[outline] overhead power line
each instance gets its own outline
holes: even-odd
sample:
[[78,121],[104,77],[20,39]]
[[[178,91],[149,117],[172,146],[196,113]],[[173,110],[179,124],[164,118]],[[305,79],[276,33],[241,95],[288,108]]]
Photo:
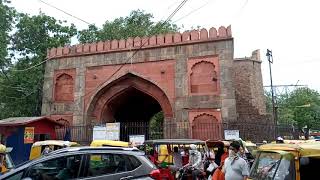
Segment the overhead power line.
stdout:
[[215,1],[212,0],[208,0],[207,2],[197,8],[194,9],[185,15],[179,18],[172,23],[175,23],[187,17],[201,9],[208,5],[210,3]]
[[[103,83],[99,84],[99,86],[108,81],[109,80],[125,66],[138,52],[138,51],[142,49],[142,48],[146,43],[146,41],[139,46],[139,47],[123,64],[106,80]],[[158,27],[159,29],[161,28],[172,19],[173,16],[185,5],[188,0],[183,0],[179,5],[166,19],[160,26],[155,27],[155,31]],[[19,70],[13,70],[20,72],[27,71],[34,68],[39,66],[44,63],[48,61],[50,59],[47,59],[35,65],[25,69]],[[13,97],[8,97],[7,95],[8,98],[17,99],[23,99],[31,95],[37,91],[36,89],[35,91],[31,92],[31,93],[21,97],[17,98]],[[93,92],[94,91],[90,91],[83,95],[84,96],[85,96]],[[43,0],[38,0],[41,1]],[[43,3],[45,3],[44,1]],[[49,88],[51,88],[50,86]]]
[[244,4],[243,4],[237,13],[235,13],[235,15],[232,19],[231,24],[233,24],[233,23],[237,17],[240,17],[243,12],[243,11],[247,5],[249,1],[250,0],[245,0]]
[[89,23],[89,22],[82,19],[67,12],[57,7],[46,2],[42,0],[39,0],[41,3],[46,4],[46,5],[51,7],[67,15],[76,19],[85,23],[89,25],[91,25],[91,23]]
[[48,61],[48,59],[44,59],[46,60],[39,62],[41,63],[36,64],[25,69],[12,69],[11,67],[10,71],[21,72],[28,71],[39,66]]
[[[98,85],[98,87],[102,85],[106,82],[108,81],[117,73],[138,53],[138,51],[142,49],[142,48],[146,43],[148,41],[144,41],[146,42],[142,43],[140,47],[136,50],[135,51],[132,56],[129,57],[117,70],[113,73],[112,74],[110,77]],[[159,29],[161,28],[172,19],[177,12],[185,5],[188,0],[183,0],[178,6],[166,19],[160,26],[154,28],[159,28]],[[95,91],[95,89],[92,90],[88,92],[83,95],[84,97],[91,93]]]
[[[59,11],[62,12],[67,15],[83,22],[89,25],[92,25],[92,23],[89,23],[89,22],[82,19],[67,12],[57,7],[42,0],[37,0],[40,1],[42,3]],[[45,59],[45,60],[35,65],[29,67],[25,69],[9,69],[12,71],[19,72],[23,72],[28,71],[34,68],[38,67],[49,60],[50,59]]]
[[[302,85],[294,84],[296,85],[292,84],[287,84],[289,85],[273,85],[273,87],[305,87],[308,85]],[[262,86],[265,87],[271,87],[271,85],[264,85],[266,86]]]
[[[169,22],[172,17],[177,13],[188,0],[184,0],[179,5],[174,11],[174,12],[170,14],[170,15],[160,26],[161,29],[165,23]],[[54,6],[42,0],[38,0],[41,2],[62,12],[67,14],[68,15],[73,17],[86,23],[90,25],[92,23],[90,23],[79,18],[69,13],[62,10],[61,9]],[[12,71],[19,72],[23,72],[28,71],[41,65],[49,60],[50,59],[47,59],[37,64],[32,66],[25,69],[11,69]],[[142,47],[146,44],[142,44],[141,47]],[[133,54],[133,55],[134,56],[136,53]],[[131,44],[132,46],[132,43]]]

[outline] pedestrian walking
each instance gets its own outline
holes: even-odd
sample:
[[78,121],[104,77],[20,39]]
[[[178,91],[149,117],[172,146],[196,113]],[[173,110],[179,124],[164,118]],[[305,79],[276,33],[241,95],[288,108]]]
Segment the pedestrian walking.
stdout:
[[240,158],[238,153],[240,149],[240,143],[236,141],[235,141],[231,143],[229,149],[229,156],[225,161],[223,171],[225,174],[225,180],[246,180],[249,175],[249,170],[247,162],[242,158],[241,157]]

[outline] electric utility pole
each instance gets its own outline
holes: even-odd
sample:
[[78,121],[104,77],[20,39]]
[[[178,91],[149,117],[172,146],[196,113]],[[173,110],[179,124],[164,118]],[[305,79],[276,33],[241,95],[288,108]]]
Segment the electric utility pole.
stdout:
[[270,86],[271,90],[272,102],[273,118],[275,126],[276,126],[278,121],[277,116],[277,110],[275,104],[274,90],[273,83],[272,73],[271,64],[273,64],[273,60],[272,51],[268,49],[267,48],[267,52],[266,55],[268,59],[269,64],[270,80]]

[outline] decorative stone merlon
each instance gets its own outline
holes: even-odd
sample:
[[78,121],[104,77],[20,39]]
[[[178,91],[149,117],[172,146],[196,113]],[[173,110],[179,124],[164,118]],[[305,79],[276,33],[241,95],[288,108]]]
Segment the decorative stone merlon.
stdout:
[[66,57],[86,55],[122,51],[126,51],[140,49],[140,48],[144,49],[165,46],[188,44],[211,41],[216,41],[228,39],[232,39],[231,26],[226,27],[222,26],[217,29],[215,28],[210,28],[210,30],[202,29],[199,32],[198,30],[186,31],[182,33],[178,33],[172,34],[172,33],[156,35],[155,36],[147,37],[139,38],[141,37],[133,37],[126,39],[106,41],[104,42],[95,42],[88,44],[77,44],[79,45],[61,47],[53,48],[47,51],[47,59],[53,59]]

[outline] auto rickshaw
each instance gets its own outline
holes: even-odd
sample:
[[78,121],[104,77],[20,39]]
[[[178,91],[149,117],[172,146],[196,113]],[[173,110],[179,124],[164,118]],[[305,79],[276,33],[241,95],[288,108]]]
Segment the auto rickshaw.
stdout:
[[253,154],[253,151],[257,150],[257,145],[254,143],[250,141],[245,141],[244,145],[251,154]]
[[14,168],[14,164],[11,158],[9,153],[11,152],[12,148],[8,148],[5,146],[1,144],[0,145],[0,175],[3,174],[9,170],[13,168]]
[[180,147],[180,150],[185,152],[183,157],[182,158],[182,162],[184,166],[188,161],[188,156],[186,151],[187,151],[190,144],[194,144],[197,145],[198,149],[201,153],[205,151],[205,141],[194,139],[159,139],[157,140],[148,140],[144,142],[145,147],[144,147],[146,154],[155,165],[157,165],[160,171],[160,179],[166,179],[173,180],[174,176],[171,174],[171,170],[169,169],[169,165],[173,165],[173,158],[170,154],[170,152],[176,145],[176,147]]
[[[126,148],[131,147],[130,143],[122,141],[104,140],[93,140],[90,145],[92,147],[121,147]],[[94,155],[90,157],[91,159],[90,163],[92,163],[89,165],[93,167],[91,168],[100,168],[105,166],[101,155]]]
[[50,149],[50,151],[54,151],[65,147],[73,147],[80,146],[78,143],[74,142],[58,140],[47,140],[45,141],[39,141],[34,143],[31,148],[30,155],[29,159],[32,160],[37,158],[40,157],[46,146],[47,148],[47,145]]
[[90,146],[95,147],[130,147],[130,143],[122,141],[105,140],[93,140],[90,145]]
[[[283,143],[286,144],[292,144],[307,143],[313,143],[318,141],[314,139],[310,139],[312,140],[283,140]],[[276,144],[277,142],[276,141],[272,141],[271,144]]]
[[303,143],[296,143],[269,144],[261,145],[258,149],[256,159],[252,167],[249,178],[251,180],[302,180],[317,179],[318,175],[318,168],[320,164],[320,143],[314,142],[307,142]]

